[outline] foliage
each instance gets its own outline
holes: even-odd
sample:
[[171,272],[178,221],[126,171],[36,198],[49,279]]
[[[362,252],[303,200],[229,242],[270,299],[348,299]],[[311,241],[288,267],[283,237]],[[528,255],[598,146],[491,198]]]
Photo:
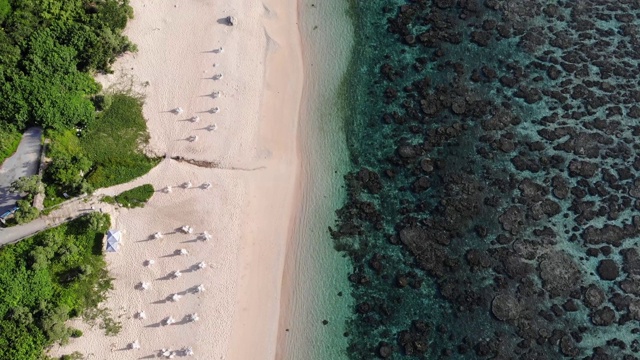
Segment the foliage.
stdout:
[[52,206],[64,201],[63,192],[73,196],[85,193],[91,193],[93,189],[127,182],[146,173],[157,164],[158,160],[149,158],[141,153],[140,147],[149,140],[145,121],[142,114],[142,105],[139,100],[124,94],[111,94],[106,96],[103,103],[110,105],[95,119],[91,120],[83,130],[79,132],[72,130],[59,131],[53,130],[47,131],[51,141],[49,156],[53,159],[45,170],[44,179],[47,184],[45,206]]
[[[94,72],[111,72],[110,67],[118,56],[128,51],[136,51],[135,46],[121,33],[134,13],[127,0],[0,0],[0,162],[16,149],[20,133],[32,124],[42,126],[52,141],[49,156],[52,160],[43,177],[47,185],[45,206],[55,205],[64,199],[63,194],[75,195],[92,192],[93,188],[126,182],[147,172],[156,162],[139,153],[139,146],[147,139],[146,128],[139,101],[120,95],[100,94],[100,85],[91,77]],[[84,134],[87,139],[80,142],[77,133]],[[103,139],[104,134],[112,135],[113,139]]]
[[0,129],[5,124],[11,125],[21,132],[29,123],[60,130],[84,124],[95,117],[94,106],[90,97],[99,91],[100,87],[89,74],[95,71],[110,72],[110,66],[118,56],[136,48],[122,33],[128,19],[132,18],[132,9],[125,0],[105,0],[89,2],[85,0],[56,0],[36,1],[30,0],[14,1],[0,0],[0,22],[4,23],[0,31]]
[[[21,134],[12,127],[8,126],[4,128],[0,125],[0,164],[2,164],[6,158],[10,157],[16,150],[20,142],[21,138]],[[0,57],[2,56],[0,53]]]
[[21,177],[11,183],[10,188],[12,191],[25,196],[28,200],[32,200],[36,195],[44,192],[44,186],[40,175],[33,175],[31,176],[27,176]]
[[18,200],[16,204],[19,209],[14,213],[14,219],[17,224],[27,223],[39,217],[40,211],[32,205],[31,200],[21,199],[23,200]]
[[0,359],[40,359],[45,347],[56,342],[64,342],[71,336],[78,336],[82,333],[65,327],[64,322],[71,317],[82,315],[86,311],[97,307],[99,303],[105,299],[106,291],[111,288],[111,281],[105,269],[106,265],[102,253],[102,239],[110,223],[108,215],[93,213],[0,249]]
[[146,202],[151,198],[154,192],[153,186],[149,184],[146,184],[139,186],[121,193],[115,197],[115,201],[124,207],[129,208],[139,207],[143,207]]
[[82,360],[84,357],[82,353],[76,351],[76,352],[73,353],[68,355],[64,355],[60,357],[60,360]]
[[0,0],[0,24],[2,23],[11,10],[10,3],[9,5],[9,0]]
[[84,152],[93,164],[92,170],[86,177],[88,184],[95,188],[109,186],[130,181],[146,173],[158,163],[159,159],[151,159],[141,153],[140,147],[148,142],[149,137],[146,128],[146,122],[143,117],[141,101],[125,94],[114,94],[111,107],[99,114],[96,119],[89,123],[80,141]]

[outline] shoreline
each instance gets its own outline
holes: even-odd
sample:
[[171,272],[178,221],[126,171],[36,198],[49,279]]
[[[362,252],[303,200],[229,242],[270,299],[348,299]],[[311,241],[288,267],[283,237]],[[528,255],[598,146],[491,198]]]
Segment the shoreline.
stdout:
[[[107,338],[102,330],[77,320],[70,323],[85,334],[64,347],[56,346],[48,353],[52,357],[78,351],[97,359],[122,359],[157,356],[159,350],[192,347],[196,357],[211,359],[254,359],[275,357],[279,322],[285,257],[301,201],[299,119],[304,75],[298,21],[297,0],[271,0],[258,4],[250,0],[177,4],[147,0],[133,0],[135,16],[124,31],[140,49],[139,53],[125,55],[114,64],[115,74],[99,78],[105,87],[128,87],[146,97],[143,110],[151,137],[148,150],[157,154],[217,162],[217,168],[203,168],[167,158],[146,175],[126,184],[98,190],[97,194],[113,195],[142,183],[151,183],[157,191],[144,208],[118,209],[112,214],[112,226],[124,232],[124,244],[119,252],[106,256],[114,287],[104,305],[123,326],[119,335]],[[219,21],[229,15],[237,16],[239,23],[231,28]],[[202,242],[196,238],[204,230],[213,235],[213,240]],[[175,230],[185,224],[194,228],[194,234],[183,234]],[[151,289],[143,292],[135,287],[141,281],[150,281]],[[131,350],[126,347],[135,340],[140,340],[141,350]],[[185,322],[187,314],[199,314],[199,322]],[[209,265],[203,270],[193,270],[194,263],[204,261]],[[167,275],[177,269],[184,274],[178,279],[169,279]],[[207,291],[197,294],[190,290],[203,283]],[[183,297],[177,304],[166,299],[174,293]],[[173,256],[180,247],[188,250],[189,256]],[[175,317],[177,324],[164,325],[167,316]],[[165,235],[162,239],[150,239],[156,231]],[[155,259],[154,266],[143,266],[146,259]],[[210,76],[224,72],[224,79],[215,80]],[[206,191],[199,186],[209,182],[214,185]],[[179,188],[185,182],[193,183],[193,188]],[[146,319],[137,318],[138,311],[146,312]],[[222,97],[211,96],[212,91],[221,91]],[[169,194],[162,191],[169,184],[173,189]],[[184,113],[172,112],[176,107],[184,108]],[[213,105],[219,107],[219,113],[210,111]],[[214,124],[218,127],[213,131],[205,129]],[[200,121],[189,121],[197,113]],[[211,51],[224,46],[224,52]]]
[[[295,254],[293,246],[296,228],[300,221],[300,216],[303,205],[304,192],[306,187],[307,181],[302,170],[302,159],[300,159],[296,177],[297,181],[296,202],[298,210],[292,214],[289,232],[286,242],[285,259],[283,265],[280,290],[279,313],[275,336],[276,336],[275,346],[274,359],[283,359],[285,355],[284,343],[286,340],[284,333],[288,332],[287,324],[289,323],[292,313],[292,298],[294,273]],[[303,104],[310,99],[305,99],[304,89],[306,80],[304,74],[305,67],[304,58],[304,54],[305,50],[302,38],[301,21],[301,4],[302,0],[293,0],[296,4],[296,31],[298,34],[298,47],[303,71],[302,80],[302,85],[298,105],[298,124],[296,138],[296,150],[298,154],[302,155],[302,147],[303,133],[300,126],[303,119]]]
[[[274,259],[279,271],[270,273],[271,280],[277,282],[273,303],[274,307],[270,309],[253,308],[252,312],[245,314],[235,324],[240,326],[239,330],[234,329],[231,341],[230,359],[277,359],[278,336],[281,330],[280,323],[283,313],[282,303],[287,304],[291,301],[284,293],[285,279],[291,274],[287,273],[287,261],[290,261],[289,253],[299,215],[298,209],[302,206],[301,202],[305,182],[302,177],[301,164],[301,138],[300,127],[303,96],[304,70],[302,41],[299,26],[299,0],[280,0],[279,3],[285,7],[295,5],[293,10],[287,10],[288,16],[293,18],[293,21],[283,21],[284,25],[296,24],[295,31],[286,31],[289,26],[282,27],[283,32],[277,34],[271,33],[265,28],[266,36],[277,44],[279,59],[274,57],[277,53],[268,53],[274,49],[266,48],[265,81],[265,88],[268,84],[270,76],[276,80],[294,74],[293,87],[288,89],[290,94],[294,93],[296,101],[286,102],[287,96],[274,91],[265,91],[262,104],[268,108],[261,110],[261,115],[272,114],[273,118],[278,118],[277,114],[292,110],[293,142],[289,155],[294,155],[291,159],[282,158],[284,166],[287,162],[294,165],[294,176],[288,179],[293,189],[290,193],[291,198],[288,202],[289,216],[284,216],[286,233]],[[245,308],[244,301],[254,301],[251,289],[264,282],[265,273],[254,270],[252,280],[245,282],[247,296],[239,296],[240,303],[236,308],[241,309]],[[271,316],[273,320],[266,323],[268,329],[261,335],[246,336],[249,333],[257,331],[256,320]],[[244,258],[248,265],[255,256],[263,256],[272,245],[268,244],[263,248],[253,248],[254,256]],[[254,185],[253,193],[263,193],[274,189],[270,186],[263,186],[264,178]],[[284,35],[291,41],[286,44],[277,41]],[[283,107],[275,105],[280,101],[284,102]],[[278,62],[277,66],[281,67],[280,73],[273,62]],[[287,176],[283,175],[280,180],[287,181]],[[275,210],[269,206],[265,211]],[[269,59],[272,63],[270,68]],[[263,346],[258,345],[262,342]]]
[[298,0],[298,28],[304,73],[304,81],[300,107],[299,124],[300,182],[302,186],[298,210],[292,224],[293,232],[287,245],[285,266],[282,279],[282,294],[276,354],[277,360],[318,359],[343,360],[347,341],[343,335],[351,304],[349,297],[350,287],[346,276],[350,271],[350,264],[335,250],[327,229],[335,220],[335,211],[344,202],[343,176],[349,163],[343,129],[343,114],[334,106],[352,49],[352,29],[350,21],[346,15],[346,6],[342,0],[333,0],[319,4],[311,0]]

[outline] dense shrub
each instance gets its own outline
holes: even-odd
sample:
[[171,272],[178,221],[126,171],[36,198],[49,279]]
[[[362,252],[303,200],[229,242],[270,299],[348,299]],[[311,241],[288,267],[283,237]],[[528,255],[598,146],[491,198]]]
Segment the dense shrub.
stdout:
[[4,160],[13,154],[16,150],[18,146],[21,139],[21,134],[12,127],[7,126],[6,128],[0,127],[0,166],[4,161]]
[[114,200],[124,207],[130,208],[139,207],[143,207],[146,202],[151,198],[154,192],[153,186],[149,184],[145,184],[126,191],[116,196]]
[[82,334],[65,327],[64,322],[71,317],[81,315],[88,309],[96,307],[105,297],[106,291],[111,288],[111,281],[105,269],[106,265],[102,253],[102,239],[110,223],[108,215],[94,213],[49,230],[15,244],[0,248],[0,359],[16,359],[33,360],[40,359],[44,348],[55,342],[65,342],[71,336],[78,336]]
[[142,104],[138,99],[122,94],[113,95],[111,106],[98,115],[96,119],[89,123],[81,139],[81,143],[84,154],[92,161],[93,167],[87,178],[88,183],[95,188],[109,186],[126,182],[136,178],[146,173],[157,164],[157,160],[148,158],[140,151],[140,147],[148,142],[149,137],[146,126],[146,122],[142,113]]
[[[111,72],[110,67],[118,56],[128,51],[135,51],[135,46],[121,33],[134,13],[127,0],[0,0],[0,163],[16,149],[20,133],[33,124],[42,126],[52,141],[52,152],[47,156],[53,160],[44,178],[45,182],[52,185],[45,193],[50,197],[44,205],[50,205],[60,202],[64,193],[72,195],[91,191],[94,186],[104,186],[129,180],[149,170],[154,163],[139,153],[136,144],[134,157],[121,167],[107,161],[121,159],[100,157],[99,161],[95,161],[96,156],[85,155],[86,148],[71,140],[78,130],[114,131],[113,124],[119,131],[134,130],[132,136],[139,140],[146,135],[145,127],[140,128],[141,113],[139,102],[132,98],[123,111],[130,114],[123,121],[132,121],[133,126],[128,127],[112,122],[97,127],[96,117],[108,122],[115,119],[107,114],[112,103],[110,97],[99,94],[101,87],[91,76],[96,72]],[[99,142],[100,149],[94,148],[89,150],[118,151],[120,144]],[[85,177],[90,170],[94,180]],[[58,142],[67,143],[59,146]]]

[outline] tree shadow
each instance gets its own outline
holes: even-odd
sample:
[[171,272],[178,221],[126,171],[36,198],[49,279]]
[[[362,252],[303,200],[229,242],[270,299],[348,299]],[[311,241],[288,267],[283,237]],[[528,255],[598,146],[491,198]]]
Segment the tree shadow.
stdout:
[[166,298],[165,299],[157,300],[150,303],[151,304],[157,305],[162,304],[164,304],[168,302]]
[[178,141],[185,141],[190,142],[192,143],[197,141],[198,139],[198,137],[194,135],[192,135],[186,138],[180,139],[175,140]]
[[184,315],[186,316],[183,316],[182,320],[179,321],[172,324],[173,325],[184,325],[190,322],[190,320],[189,315]]
[[145,328],[156,328],[164,326],[161,321],[158,322],[152,324],[146,325],[145,324]]
[[174,279],[174,275],[171,273],[168,274],[162,277],[155,279],[156,280],[164,281],[167,280],[172,280]]
[[218,48],[216,48],[211,50],[205,51],[200,52],[202,53],[213,53],[218,54],[224,52],[220,49],[222,48],[220,47]]
[[217,125],[215,124],[213,124],[208,126],[200,128],[196,128],[195,130],[205,130],[210,132],[212,131],[216,131],[217,129]]
[[154,301],[155,302],[151,302],[151,304],[158,304],[173,303],[178,301],[172,301],[172,296],[175,294],[180,295],[178,296],[183,297],[189,294],[193,293],[197,286],[196,287],[192,287],[188,288],[187,289],[176,293],[172,293],[172,294],[167,296],[163,299]]
[[[220,97],[220,92],[215,91],[209,94],[201,95],[198,97],[209,97],[215,99]],[[208,77],[207,79],[209,79]]]

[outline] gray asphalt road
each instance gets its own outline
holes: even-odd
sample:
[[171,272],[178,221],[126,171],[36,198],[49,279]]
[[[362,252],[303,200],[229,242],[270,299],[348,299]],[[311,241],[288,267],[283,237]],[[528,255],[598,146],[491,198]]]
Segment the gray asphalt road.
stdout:
[[15,242],[26,237],[33,235],[48,228],[47,221],[41,218],[28,223],[23,225],[19,225],[7,228],[0,228],[0,246]]
[[25,237],[33,235],[50,227],[59,225],[69,220],[94,211],[100,211],[101,204],[97,202],[96,197],[91,197],[87,198],[78,198],[72,199],[60,205],[58,209],[53,211],[48,215],[39,218],[26,224],[18,225],[6,228],[0,228],[0,246],[17,241]]
[[9,187],[11,183],[20,177],[25,176],[33,175],[37,173],[41,148],[41,142],[42,128],[28,128],[23,136],[16,153],[6,160],[0,167],[0,214],[12,208],[17,200],[19,200],[19,196],[9,191]]

